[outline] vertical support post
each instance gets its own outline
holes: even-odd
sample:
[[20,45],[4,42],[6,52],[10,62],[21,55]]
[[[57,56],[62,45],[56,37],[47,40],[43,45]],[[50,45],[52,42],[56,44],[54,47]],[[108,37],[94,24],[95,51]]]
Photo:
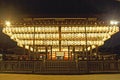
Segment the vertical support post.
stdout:
[[33,55],[35,52],[35,27],[33,23],[34,29],[33,40]]
[[98,45],[96,45],[96,56],[98,59]]
[[51,61],[52,59],[52,45],[51,47]]
[[59,51],[61,51],[61,26],[59,26]]
[[85,56],[85,49],[84,45],[82,45],[82,49],[83,53],[82,54],[82,58],[86,57]]
[[30,44],[29,47],[29,53],[27,54],[30,54]]
[[48,59],[48,47],[46,45],[46,59]]
[[25,39],[24,42],[24,46],[23,44],[24,52],[24,56],[25,54]]
[[24,56],[25,54],[25,44],[23,45],[24,51]]
[[90,45],[90,58],[91,60],[93,55],[92,52],[92,45]]
[[87,46],[88,48],[87,39],[87,29],[85,24],[85,45],[86,51],[85,49],[87,61],[86,67],[87,69],[86,68],[87,73],[89,73],[89,69],[88,62],[88,51]]
[[[33,38],[33,56],[34,56],[35,50],[35,26],[33,22],[34,29]],[[35,71],[35,62],[33,60],[33,74]],[[35,58],[36,57],[34,57],[34,58]]]
[[75,61],[75,55],[76,57],[75,51],[75,47],[73,45],[72,55],[73,53],[74,59]]
[[31,54],[31,48],[30,50],[31,46],[29,44],[29,59],[31,60],[32,59]]
[[70,46],[68,46],[68,59],[69,61],[71,56],[70,55]]
[[88,48],[87,44],[88,46],[87,41],[87,33],[86,24],[85,26],[85,51],[87,59],[88,61],[88,53],[87,53],[88,51],[87,46]]

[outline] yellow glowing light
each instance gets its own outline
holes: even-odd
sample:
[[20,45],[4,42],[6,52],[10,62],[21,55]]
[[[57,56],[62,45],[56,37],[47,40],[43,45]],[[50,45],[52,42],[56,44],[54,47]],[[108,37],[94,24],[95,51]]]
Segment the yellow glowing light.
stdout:
[[[66,46],[70,46],[72,45],[76,46],[83,45],[89,45],[87,49],[84,49],[88,51],[92,49],[96,48],[96,46],[100,46],[104,44],[104,41],[110,38],[111,36],[112,35],[119,31],[119,27],[117,26],[118,22],[119,21],[110,21],[111,25],[90,25],[85,23],[85,25],[68,25],[70,24],[65,25],[61,25],[60,32],[59,34],[59,25],[52,25],[47,24],[43,26],[44,25],[31,25],[25,26],[21,24],[20,26],[18,25],[11,24],[9,21],[6,21],[5,25],[7,26],[3,28],[3,32],[8,35],[12,39],[18,43],[18,46],[23,47],[32,51],[44,51],[45,49],[44,50],[38,49],[37,48],[33,50],[33,49],[34,48],[29,46],[36,45],[34,46],[44,45],[53,46],[52,49],[52,51],[59,51],[59,44],[61,47],[61,51],[68,51],[68,47]],[[82,46],[80,49],[76,49],[79,51],[81,51],[83,50]],[[84,34],[87,33],[87,35]],[[87,37],[87,42],[86,40]],[[34,34],[35,32],[35,36]]]
[[9,21],[7,21],[5,22],[6,26],[10,26],[11,24],[11,22]]
[[111,23],[109,24],[113,25],[117,25],[119,22],[115,20],[113,20],[109,22]]
[[24,47],[27,49],[29,49],[29,46],[27,45]]

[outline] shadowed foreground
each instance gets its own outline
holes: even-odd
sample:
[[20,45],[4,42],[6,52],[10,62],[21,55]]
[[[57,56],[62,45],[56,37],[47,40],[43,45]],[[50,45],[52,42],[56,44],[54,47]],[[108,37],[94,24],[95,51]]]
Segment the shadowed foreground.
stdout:
[[0,74],[0,80],[120,80],[120,74],[99,74],[85,75],[39,75],[25,74]]

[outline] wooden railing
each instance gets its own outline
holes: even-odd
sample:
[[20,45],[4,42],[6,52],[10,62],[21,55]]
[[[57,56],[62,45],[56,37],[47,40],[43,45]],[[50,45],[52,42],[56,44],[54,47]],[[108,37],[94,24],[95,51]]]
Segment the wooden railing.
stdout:
[[118,61],[77,61],[79,62],[71,61],[0,61],[0,72],[4,72],[19,73],[36,73],[45,74],[43,73],[48,74],[52,73],[55,74],[75,74],[90,73],[97,73],[112,72],[120,72],[120,62]]

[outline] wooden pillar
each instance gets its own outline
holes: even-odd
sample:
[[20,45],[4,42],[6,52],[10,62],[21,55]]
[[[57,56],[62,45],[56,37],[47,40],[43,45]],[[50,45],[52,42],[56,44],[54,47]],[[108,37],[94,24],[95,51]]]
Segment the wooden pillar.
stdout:
[[[86,26],[87,26],[86,24],[84,28],[85,30],[85,54],[87,55],[84,55],[88,58],[88,50],[87,47],[88,49],[87,37],[87,30]],[[87,59],[87,60],[88,60],[89,59]]]
[[38,46],[36,46],[36,53],[38,53]]
[[46,57],[45,59],[48,59],[48,47],[47,46],[45,47],[46,51],[46,55],[45,53]]
[[82,55],[84,59],[85,55],[85,46],[83,44],[83,55]]
[[51,57],[51,61],[52,59],[52,46],[50,47],[51,49],[51,53],[50,51]]
[[24,54],[25,56],[25,45],[23,45],[24,51],[23,55]]
[[92,45],[90,45],[90,57],[92,57]]
[[98,57],[98,45],[96,45],[96,57]]
[[35,31],[36,33],[35,29],[35,25],[33,23],[34,28],[33,39],[33,55],[35,52]]
[[59,51],[61,51],[61,26],[59,26]]
[[73,45],[72,55],[73,53],[74,59],[75,61],[75,55],[76,57],[75,51],[75,47]]
[[70,46],[68,46],[68,59],[69,61],[71,57],[70,52]]
[[30,44],[29,46],[29,50],[28,48],[29,52],[28,54],[30,54],[31,50],[30,52]]

